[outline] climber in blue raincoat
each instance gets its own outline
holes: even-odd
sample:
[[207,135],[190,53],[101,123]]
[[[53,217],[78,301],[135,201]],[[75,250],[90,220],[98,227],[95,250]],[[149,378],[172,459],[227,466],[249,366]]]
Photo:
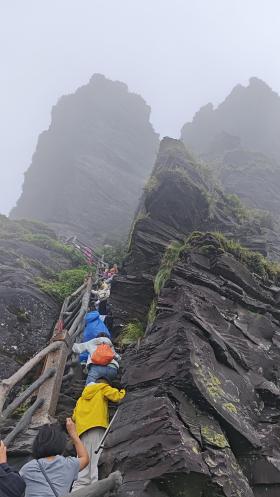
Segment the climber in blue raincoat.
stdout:
[[[101,332],[106,334],[111,339],[111,335],[108,329],[102,320],[98,311],[94,310],[86,314],[85,321],[85,328],[83,333],[82,342],[86,342],[93,339],[97,337]],[[80,362],[82,363],[87,362],[88,354],[87,351],[80,354]]]

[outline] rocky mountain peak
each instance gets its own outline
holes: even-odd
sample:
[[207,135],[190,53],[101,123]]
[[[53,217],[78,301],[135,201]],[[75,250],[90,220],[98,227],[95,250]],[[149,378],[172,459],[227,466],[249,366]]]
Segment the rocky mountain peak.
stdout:
[[237,85],[220,105],[216,108],[209,104],[201,108],[194,117],[193,121],[184,125],[182,129],[181,137],[185,144],[199,154],[207,154],[211,148],[213,140],[215,140],[216,136],[224,132],[230,135],[239,137],[242,147],[246,148],[253,151],[258,151],[276,159],[280,159],[280,146],[278,142],[277,137],[280,121],[280,96],[270,88],[265,82],[258,78],[254,77],[250,79],[248,86]]
[[145,181],[151,171],[158,145],[158,137],[149,121],[150,108],[140,96],[130,92],[124,83],[112,81],[97,73],[91,79],[89,83],[79,88],[75,93],[61,97],[52,111],[52,119],[49,129],[41,134],[30,167],[26,173],[22,194],[11,214],[12,219],[26,218],[36,219],[49,223],[59,235],[77,235],[88,243],[103,240],[109,235],[111,239],[120,238],[127,232]]

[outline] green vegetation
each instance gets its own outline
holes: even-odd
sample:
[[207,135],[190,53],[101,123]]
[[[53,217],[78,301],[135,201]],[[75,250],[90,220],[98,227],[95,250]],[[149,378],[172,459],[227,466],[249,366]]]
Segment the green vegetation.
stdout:
[[237,414],[238,412],[237,408],[236,407],[233,403],[224,403],[223,406],[225,409],[232,413]]
[[[66,256],[76,265],[80,265],[85,263],[85,259],[77,250],[70,246],[64,244],[57,240],[55,233],[45,224],[37,221],[24,220],[16,221],[12,221],[4,215],[0,215],[0,239],[12,239],[27,242],[33,245],[36,245],[43,248],[48,249]],[[18,257],[18,264],[22,267],[26,267],[25,264],[29,264],[31,260],[27,261],[21,260],[21,262]]]
[[233,214],[237,219],[240,223],[241,223],[250,219],[250,210],[245,207],[240,200],[240,198],[235,194],[226,194],[228,195],[224,195],[224,196],[226,203],[225,209],[227,214]]
[[103,247],[96,250],[96,251],[100,256],[104,255],[104,261],[110,265],[110,267],[115,263],[119,266],[121,265],[126,255],[127,247],[126,248],[126,243],[121,241],[118,241],[111,245],[107,244],[103,246]]
[[146,183],[144,187],[144,192],[149,193],[153,192],[159,186],[159,182],[158,178],[154,175],[151,175],[149,179]]
[[185,245],[183,242],[173,241],[167,248],[163,257],[161,263],[159,270],[155,278],[154,283],[154,289],[156,294],[159,295],[160,292],[167,280],[169,279],[171,271],[174,265],[177,261],[182,251],[185,247]]
[[280,281],[280,264],[270,261],[260,253],[252,251],[244,247],[234,240],[228,239],[221,233],[217,232],[211,233],[218,242],[220,247],[226,252],[231,254],[238,260],[248,267],[250,271],[255,273],[265,280],[270,279],[276,282]]
[[84,279],[88,272],[88,268],[85,266],[83,266],[78,268],[65,270],[58,273],[55,276],[52,280],[49,280],[41,278],[37,278],[36,281],[39,287],[45,292],[53,296],[57,301],[62,302],[64,298],[74,292],[78,287],[82,285]]
[[126,325],[125,326],[120,336],[119,341],[119,342],[121,346],[125,346],[136,343],[136,342],[144,336],[144,332],[145,332],[143,325],[139,320],[135,320],[135,321],[130,322]]
[[76,264],[81,264],[85,262],[84,256],[74,248],[70,246],[66,245],[55,239],[54,239],[47,235],[37,234],[26,234],[22,236],[22,240],[33,244],[45,249],[52,250],[55,252],[62,254],[70,258],[71,261]]
[[[228,239],[220,232],[207,233],[203,233],[195,231],[187,238],[185,242],[173,242],[168,246],[162,259],[161,264],[154,280],[154,291],[158,296],[170,276],[172,269],[178,260],[182,252],[187,250],[196,245],[198,246],[200,252],[206,255],[219,251],[231,254],[236,259],[246,266],[251,272],[260,276],[264,281],[271,280],[276,283],[280,282],[280,264],[270,261],[261,254],[250,250],[234,240]],[[150,307],[147,318],[149,324],[153,323],[156,313],[156,300],[153,300]],[[209,234],[209,236],[206,242],[206,238]],[[210,241],[212,236],[213,242]],[[216,384],[213,389],[217,388]]]
[[4,215],[0,215],[0,238],[5,239],[10,238],[17,239],[21,239],[24,235],[33,234],[38,234],[48,236],[52,238],[56,239],[56,235],[48,226],[43,223],[37,221],[25,220],[27,219],[19,220],[11,220]]
[[153,299],[150,306],[148,313],[147,320],[148,325],[152,325],[156,317],[157,304],[157,300],[155,299]]
[[[200,245],[199,250],[202,253],[206,255],[214,251],[220,250],[222,252],[226,252],[234,256],[239,261],[245,265],[250,271],[258,275],[265,280],[271,279],[276,283],[280,281],[280,264],[275,262],[269,261],[268,259],[258,252],[252,251],[245,247],[235,240],[227,239],[222,233],[218,232],[200,233],[202,232],[194,232],[188,237],[185,248],[186,250],[188,244],[191,246]],[[207,243],[202,243],[208,235],[213,238],[213,243],[211,243],[211,239],[208,238]]]
[[212,193],[203,191],[203,193],[202,191],[203,196],[207,203],[208,207],[208,216],[209,220],[213,220],[215,216],[215,211],[218,199],[218,193],[215,189]]
[[149,217],[149,214],[145,213],[140,211],[135,218],[131,226],[128,237],[127,244],[127,253],[129,252],[131,248],[132,236],[135,230],[137,223],[143,219],[145,219]]
[[233,214],[237,219],[240,223],[249,222],[257,222],[261,227],[266,228],[273,229],[274,225],[273,217],[271,213],[267,211],[259,209],[253,209],[245,207],[238,196],[235,194],[225,194],[224,198],[226,202],[225,210],[226,214]]
[[222,433],[218,433],[210,426],[203,426],[201,429],[201,434],[206,441],[212,445],[220,448],[224,448],[229,447],[228,441]]

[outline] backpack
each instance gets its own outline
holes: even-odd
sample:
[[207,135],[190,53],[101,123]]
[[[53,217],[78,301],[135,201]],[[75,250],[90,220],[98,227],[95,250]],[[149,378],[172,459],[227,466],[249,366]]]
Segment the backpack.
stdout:
[[109,364],[114,358],[115,357],[115,353],[109,345],[105,343],[101,343],[103,344],[98,345],[94,352],[93,352],[91,356],[91,360],[93,364],[105,366]]

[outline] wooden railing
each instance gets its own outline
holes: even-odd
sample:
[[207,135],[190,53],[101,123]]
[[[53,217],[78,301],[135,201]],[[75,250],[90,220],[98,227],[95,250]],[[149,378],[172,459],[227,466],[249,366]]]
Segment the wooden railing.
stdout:
[[[50,343],[32,358],[10,377],[0,381],[0,431],[7,419],[26,401],[36,395],[34,402],[26,411],[10,433],[4,438],[4,443],[8,447],[22,431],[28,428],[30,424],[35,427],[54,420],[55,413],[62,382],[74,375],[73,368],[76,361],[70,360],[67,364],[67,358],[72,355],[72,347],[77,338],[84,328],[84,318],[88,309],[93,283],[97,283],[100,276],[98,263],[95,280],[90,273],[82,286],[64,300]],[[116,491],[122,484],[121,472],[117,471],[103,479],[74,492],[75,497],[107,497],[111,491]],[[45,360],[40,376],[11,402],[6,402],[12,389],[22,381],[30,374],[34,367]],[[66,364],[70,368],[67,374],[64,374]],[[73,493],[69,493],[64,497],[72,497]]]
[[[39,426],[48,422],[54,421],[55,412],[62,383],[67,359],[71,353],[73,344],[83,329],[84,325],[84,318],[87,311],[90,299],[93,282],[93,278],[90,273],[83,285],[64,300],[59,317],[49,344],[32,358],[9,378],[0,381],[0,429],[3,427],[7,419],[25,402],[32,397],[36,395],[36,399],[16,424],[14,428],[7,436],[4,441],[7,446],[13,441],[18,434],[24,430],[32,423],[32,426]],[[11,402],[7,406],[7,399],[12,389],[18,384],[23,381],[28,374],[43,360],[45,360],[40,376]]]

